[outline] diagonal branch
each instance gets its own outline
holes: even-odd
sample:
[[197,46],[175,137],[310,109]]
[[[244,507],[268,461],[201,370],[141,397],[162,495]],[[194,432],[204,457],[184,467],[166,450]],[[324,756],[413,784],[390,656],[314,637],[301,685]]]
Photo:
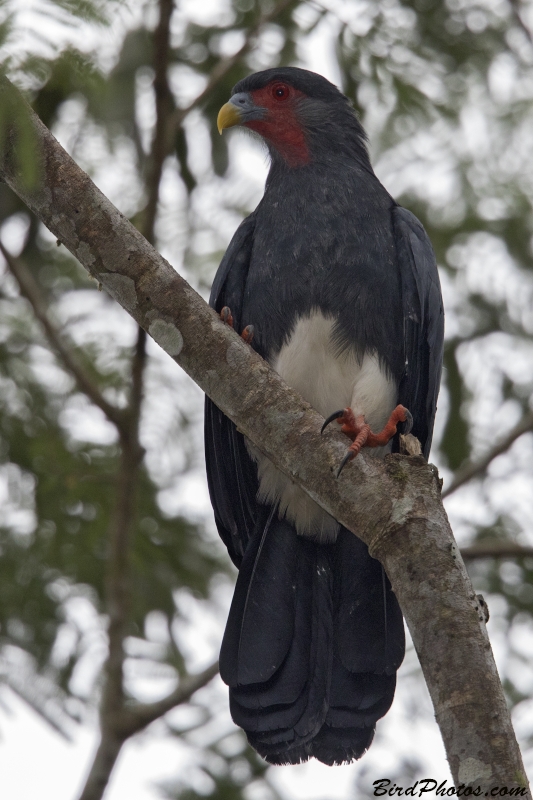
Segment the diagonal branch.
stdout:
[[269,11],[262,14],[256,24],[247,33],[243,45],[231,56],[222,58],[216,63],[209,76],[208,82],[200,94],[183,109],[175,109],[169,121],[168,132],[168,141],[172,142],[187,115],[204,101],[212,91],[224,78],[228,73],[253,47],[259,34],[266,25],[272,22],[289,7],[298,4],[293,0],[279,0]]
[[522,30],[531,44],[533,43],[533,37],[532,33],[530,29],[524,21],[522,16],[522,12],[527,9],[527,5],[523,10],[521,1],[519,0],[510,0],[511,11],[515,21],[519,26]]
[[508,450],[517,439],[525,433],[533,431],[533,411],[526,413],[516,426],[505,437],[478,460],[467,464],[459,469],[455,475],[451,483],[442,493],[442,499],[446,498],[474,477],[483,475],[490,464],[494,459]]
[[156,108],[156,120],[146,180],[148,199],[141,216],[141,223],[138,227],[150,243],[154,244],[154,229],[159,193],[159,188],[164,160],[170,153],[176,136],[184,120],[190,112],[201,104],[228,73],[254,45],[258,36],[266,25],[273,21],[292,4],[296,4],[295,0],[281,0],[268,12],[261,15],[258,21],[247,33],[243,45],[232,56],[220,58],[210,73],[208,81],[202,92],[183,109],[175,108],[173,95],[168,82],[168,68],[170,52],[169,24],[173,6],[173,0],[160,0],[160,15],[158,25],[154,33],[155,72],[154,85]]
[[28,300],[36,317],[41,324],[52,347],[68,372],[75,380],[79,388],[105,415],[120,431],[124,425],[124,413],[106,400],[74,354],[61,333],[51,321],[47,305],[30,271],[22,260],[12,256],[0,240],[0,250],[11,273],[17,282],[22,295]]
[[218,661],[196,675],[188,676],[181,680],[177,688],[165,698],[150,704],[138,704],[131,708],[126,709],[123,716],[122,727],[127,737],[138,732],[177,706],[189,700],[193,694],[212,680],[218,673]]
[[178,705],[188,701],[193,694],[208,683],[218,673],[218,661],[199,674],[190,676],[184,679],[173,693],[157,703],[137,706],[133,709],[122,709],[108,716],[109,727],[102,726],[102,736],[83,790],[79,800],[98,800],[102,797],[123,744],[127,738],[142,730],[151,723]]
[[45,702],[39,702],[41,698],[37,697],[35,693],[25,685],[23,681],[17,681],[15,676],[2,676],[2,683],[4,683],[40,717],[47,724],[67,742],[72,743],[73,738],[66,727],[51,713]]
[[492,540],[484,541],[483,540],[469,546],[461,548],[461,554],[464,560],[471,560],[483,558],[518,558],[533,557],[533,546],[526,546],[510,541]]
[[[527,780],[486,631],[484,615],[467,574],[441,502],[437,471],[419,456],[391,455],[382,460],[357,456],[338,481],[334,476],[347,446],[341,433],[320,434],[323,418],[283,381],[237,334],[219,320],[214,312],[110,203],[66,153],[35,115],[31,115],[34,134],[39,144],[41,176],[30,188],[17,167],[15,134],[6,137],[0,157],[0,176],[103,286],[208,394],[213,401],[264,454],[321,506],[368,545],[370,553],[384,565],[411,632],[433,703],[456,785],[480,786],[482,794],[497,786],[514,786],[527,787]],[[13,91],[5,80],[0,82],[0,103],[4,92]]]

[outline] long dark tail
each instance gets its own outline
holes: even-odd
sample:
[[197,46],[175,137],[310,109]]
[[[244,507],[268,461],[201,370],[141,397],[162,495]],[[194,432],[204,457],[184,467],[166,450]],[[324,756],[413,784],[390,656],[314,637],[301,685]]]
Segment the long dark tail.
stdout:
[[401,611],[380,564],[369,556],[366,546],[345,528],[341,528],[336,544],[320,545],[299,536],[287,521],[278,519],[272,508],[263,507],[242,563],[222,646],[220,663],[222,679],[230,686],[230,706],[233,720],[244,729],[252,746],[271,764],[296,764],[313,756],[329,766],[358,759],[372,743],[376,721],[388,711],[395,691],[396,671],[403,659],[405,642]]

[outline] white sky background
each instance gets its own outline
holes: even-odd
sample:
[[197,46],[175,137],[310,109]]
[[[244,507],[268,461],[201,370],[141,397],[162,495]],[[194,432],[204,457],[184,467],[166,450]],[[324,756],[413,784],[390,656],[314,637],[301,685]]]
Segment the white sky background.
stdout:
[[[372,780],[388,776],[403,756],[416,757],[423,766],[421,778],[449,779],[449,772],[427,691],[417,676],[418,664],[411,648],[400,671],[397,694],[392,709],[378,727],[377,739],[363,761],[354,766],[329,768],[316,762],[270,770],[272,783],[293,800],[343,800],[352,797],[356,771],[366,770],[369,790]],[[72,729],[73,744],[65,743],[10,691],[0,694],[6,713],[0,708],[0,800],[75,800],[98,739],[96,722]],[[150,344],[151,368],[159,381],[164,375],[165,391],[149,400],[143,434],[149,443],[147,459],[150,470],[162,486],[160,502],[167,511],[181,511],[212,520],[201,459],[193,460],[193,469],[183,478],[175,479],[181,463],[201,448],[201,395],[154,344]],[[204,231],[196,243],[196,255],[225,247],[240,219],[224,203],[229,198],[252,208],[260,197],[267,168],[264,154],[247,136],[231,131],[232,170],[227,182],[205,174],[194,200],[193,212],[197,228]],[[157,800],[155,783],[184,774],[194,779],[194,752],[169,737],[162,721],[125,745],[105,796],[106,800]],[[522,522],[531,516],[531,489],[532,437],[524,437],[490,469],[491,505],[479,486],[466,487],[447,504],[458,541],[467,541],[473,519],[487,521],[511,504]],[[414,161],[397,152],[377,160],[376,171],[392,194],[419,183],[420,194],[435,201],[435,209],[449,200],[455,190],[445,155],[427,136],[413,137]],[[507,257],[504,290],[499,284],[505,254],[499,254],[492,269],[493,242],[480,240],[470,253],[458,248],[455,258],[466,266],[459,279],[490,293],[510,292],[517,285],[510,302],[519,314],[525,292],[523,280]],[[231,594],[229,586],[221,585],[218,592],[219,606],[190,607],[191,625],[179,634],[192,668],[200,669],[216,657]],[[97,184],[126,214],[137,202],[128,147],[118,148],[111,162],[103,140],[91,139],[85,156]],[[175,166],[168,161],[162,187],[162,212],[157,226],[161,252],[182,270],[181,232],[186,225],[183,197],[176,193]],[[503,334],[501,339],[484,343],[485,351],[462,352],[474,387],[488,372],[517,369],[532,380],[533,361],[530,343],[512,354]],[[71,330],[78,342],[93,341],[106,325],[108,335],[125,343],[133,337],[133,327],[121,311],[110,311],[104,297],[89,297],[95,315]],[[335,23],[328,20],[299,48],[300,64],[339,82],[332,44]],[[197,439],[188,453],[171,451],[166,444],[166,422],[175,397],[196,417]],[[493,432],[488,423],[495,408],[505,429],[516,422],[517,409],[489,391],[478,399],[484,421],[473,432],[479,451],[486,447]],[[72,434],[107,441],[113,434],[96,413],[76,407],[65,412],[65,424]],[[111,65],[117,40],[116,30],[97,31],[92,28],[63,33],[88,49],[98,48],[104,64]],[[470,147],[483,155],[487,134],[484,116],[473,107],[464,120],[464,140],[456,146]],[[468,324],[461,310],[461,287],[446,279],[444,283],[449,335]],[[503,607],[494,602],[489,629],[499,666],[506,669],[507,647],[504,638]],[[205,23],[224,12],[224,0],[186,0],[180,12]],[[205,692],[219,712],[215,724],[219,732],[233,726],[227,710],[227,690],[218,679]],[[72,148],[80,111],[75,102],[65,106],[56,134],[65,147]],[[197,175],[202,175],[202,148],[209,144],[199,114],[192,114],[186,124],[195,133],[191,161]],[[164,676],[156,682],[132,674],[136,692],[155,699],[171,687]],[[95,644],[76,676],[80,686],[91,683],[103,653]],[[16,0],[26,16],[24,48],[34,49],[31,30],[36,26],[32,13],[37,1]],[[533,730],[532,702],[516,709],[517,731],[524,737]],[[515,633],[526,656],[533,655],[530,623]],[[85,606],[72,611],[88,631],[99,625]],[[151,99],[140,79],[139,94],[144,121],[151,119]],[[364,3],[339,2],[343,14],[364,16]],[[19,230],[3,230],[4,243],[15,248]],[[57,310],[67,321],[78,310],[66,302]],[[533,674],[523,671],[524,691],[533,686]],[[446,394],[441,399],[441,420],[437,422],[437,440],[446,408]],[[379,127],[378,117],[365,120],[370,133]],[[84,166],[83,142],[77,142],[76,155]],[[172,77],[178,89],[184,87],[179,74]],[[185,274],[197,286],[197,274]],[[136,23],[131,15],[126,24],[131,28]],[[420,162],[426,165],[420,180]]]

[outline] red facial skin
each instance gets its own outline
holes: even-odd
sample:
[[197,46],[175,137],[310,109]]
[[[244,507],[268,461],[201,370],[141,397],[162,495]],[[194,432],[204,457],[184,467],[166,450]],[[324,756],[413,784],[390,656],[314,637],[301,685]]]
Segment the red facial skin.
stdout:
[[263,88],[250,93],[255,105],[267,109],[268,113],[263,120],[252,120],[244,125],[258,133],[274,147],[284,159],[289,167],[297,167],[307,165],[310,161],[310,155],[302,126],[296,115],[295,104],[305,94],[284,83],[275,80]]

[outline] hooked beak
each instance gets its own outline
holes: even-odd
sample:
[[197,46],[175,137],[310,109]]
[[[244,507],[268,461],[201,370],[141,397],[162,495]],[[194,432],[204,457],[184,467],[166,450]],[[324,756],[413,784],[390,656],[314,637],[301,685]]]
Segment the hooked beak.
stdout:
[[235,126],[240,124],[242,120],[242,116],[237,107],[230,102],[226,102],[221,108],[218,114],[217,121],[217,125],[220,135],[224,129]]
[[263,119],[267,113],[267,109],[255,105],[250,93],[246,92],[240,92],[233,95],[228,102],[223,105],[219,112],[217,120],[217,125],[220,135],[225,128],[246,124],[252,120]]

